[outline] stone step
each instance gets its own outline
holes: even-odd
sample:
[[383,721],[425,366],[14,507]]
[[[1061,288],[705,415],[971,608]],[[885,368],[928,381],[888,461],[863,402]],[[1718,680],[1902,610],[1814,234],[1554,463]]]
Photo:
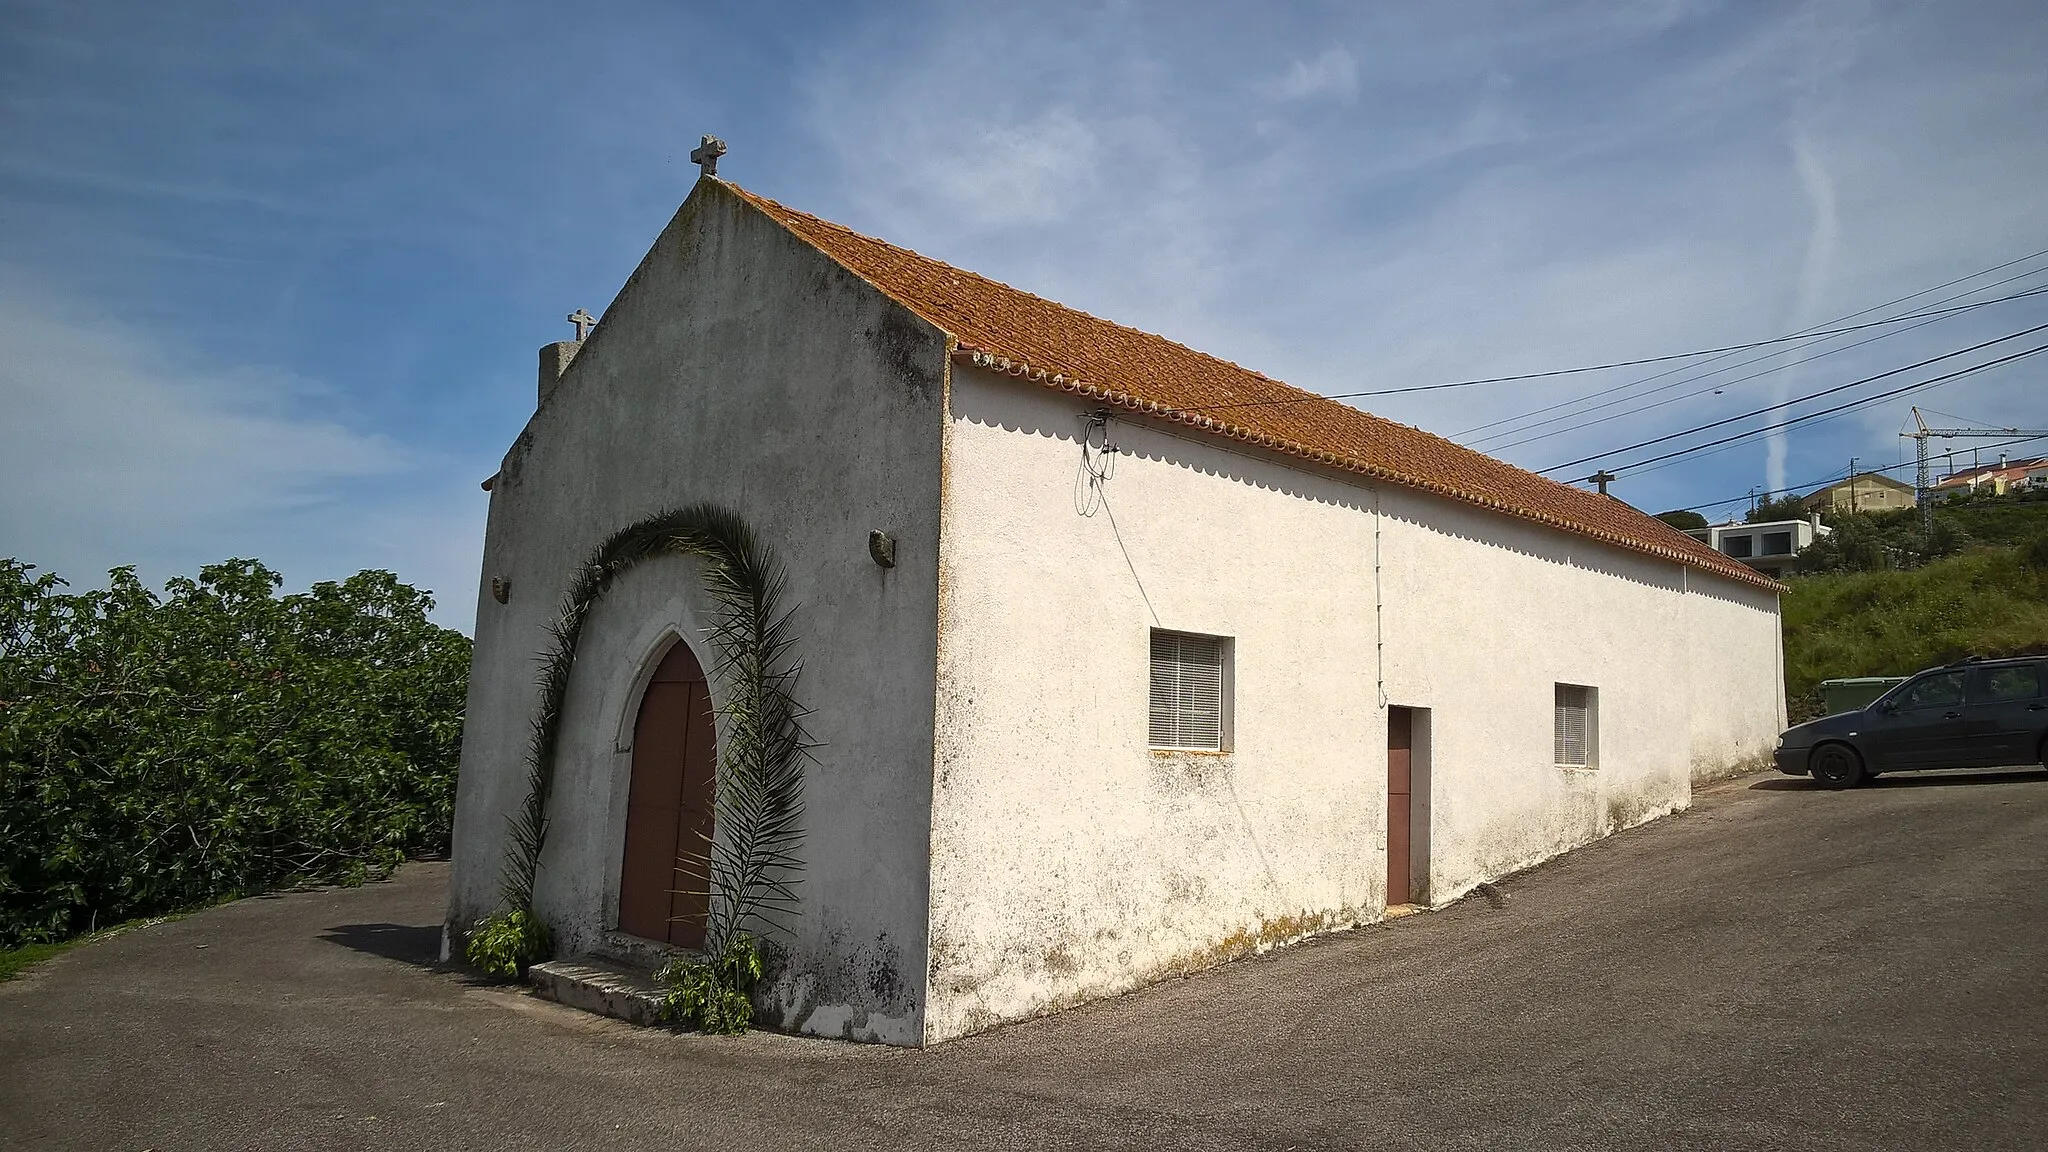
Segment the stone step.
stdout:
[[667,990],[650,971],[627,966],[601,958],[587,956],[534,964],[528,972],[536,994],[571,1007],[621,1020],[644,1027],[660,1025],[660,1003]]

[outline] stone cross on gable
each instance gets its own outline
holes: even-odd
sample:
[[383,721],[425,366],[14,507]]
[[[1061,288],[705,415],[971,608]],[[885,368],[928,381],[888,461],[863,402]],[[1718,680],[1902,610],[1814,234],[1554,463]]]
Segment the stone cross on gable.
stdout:
[[699,165],[704,176],[716,176],[718,158],[727,152],[727,145],[717,137],[707,134],[702,137],[700,145],[690,153],[691,161]]
[[576,340],[580,343],[586,339],[588,331],[597,324],[596,318],[589,315],[584,309],[580,308],[566,317],[567,321],[575,325],[577,330]]

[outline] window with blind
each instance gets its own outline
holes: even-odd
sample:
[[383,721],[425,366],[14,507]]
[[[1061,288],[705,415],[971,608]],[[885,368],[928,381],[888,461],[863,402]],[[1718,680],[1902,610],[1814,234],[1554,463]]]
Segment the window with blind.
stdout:
[[1226,638],[1153,629],[1150,644],[1150,708],[1149,743],[1153,748],[1222,751],[1226,733]]
[[1596,689],[1559,683],[1555,685],[1554,734],[1555,762],[1559,766],[1592,767],[1594,763],[1596,736]]

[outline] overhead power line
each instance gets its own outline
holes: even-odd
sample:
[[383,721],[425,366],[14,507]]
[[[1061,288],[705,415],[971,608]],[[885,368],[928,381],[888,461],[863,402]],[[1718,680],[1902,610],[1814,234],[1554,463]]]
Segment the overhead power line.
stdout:
[[[2047,248],[1883,303],[1812,325],[1789,335],[1784,339],[1820,338],[1825,326],[1846,322],[2004,269],[2048,254]],[[1467,429],[1455,434],[1452,439],[1459,439],[1476,432],[1626,390],[1685,370],[1683,366],[1606,388]],[[1933,302],[1936,307],[2010,282],[2039,274],[2044,270],[2037,267]],[[1915,319],[1928,313],[1923,308],[1891,318],[1895,321]],[[1769,357],[1760,357],[1743,363],[1754,363]],[[1978,302],[1984,304],[2000,302],[1995,300]]]
[[[1964,311],[2048,292],[2048,285],[2002,297],[1941,309],[1919,309],[1888,318],[1835,328],[1812,328],[1774,338],[1662,356],[1538,372],[1401,387],[1174,408],[1169,411],[1178,414],[1280,406],[1324,400],[1343,400],[1432,391],[1578,374],[1709,356],[1723,356],[1750,349],[1791,342],[1815,340],[1944,314]],[[1831,324],[1880,310],[2048,254],[2047,248],[1823,323]],[[1954,299],[2042,271],[2038,269],[1996,282],[1948,299]],[[1586,400],[1659,377],[1654,376],[1579,398]],[[1493,425],[1483,425],[1466,432],[1482,430]],[[1533,415],[1550,409],[1546,408],[1522,415]],[[1566,401],[1556,406],[1564,406],[1577,401]]]
[[[1712,502],[1688,504],[1686,508],[1693,510],[1717,508],[1754,498],[1769,498],[1796,493],[1802,489],[1827,485],[1843,480],[1845,476],[1832,473],[1825,477],[1765,491],[1755,491]],[[1893,465],[1860,469],[1855,475],[1885,474],[1917,467],[1917,461],[1909,460]],[[2035,435],[1979,446],[1984,450],[2002,448],[2047,439],[2048,436]]]
[[2038,288],[2011,296],[1933,311],[1925,311],[1835,328],[1805,332],[1721,347],[1604,364],[1505,376],[1330,395],[1329,399],[1370,397],[1432,391],[1495,383],[1523,381],[1698,358],[1704,356],[1734,353],[1788,342],[1814,340],[1922,318],[1944,312],[1958,312],[2039,293],[2048,288]]
[[1538,470],[1539,475],[1562,470],[1724,426],[1757,416],[1777,412],[1804,402],[1858,387],[2048,329],[2048,324],[2043,324],[1871,376],[1790,399],[1747,412],[1614,449],[1579,458]]
[[[1896,317],[1886,323],[1918,321],[1903,328],[1896,328],[1855,341],[1676,396],[1556,430],[1484,448],[1493,453],[1616,420],[1710,393],[1718,393],[1732,386],[1932,325],[1963,311],[2048,293],[2048,284],[2009,295],[1951,308],[1918,311]],[[1631,396],[1624,396],[1466,442],[1468,446],[1481,447],[1491,441],[1562,423],[1636,399],[1643,399],[1684,385],[1779,357],[1783,352],[1770,352],[1713,370],[1693,374]],[[1459,438],[1476,431],[1579,405],[1672,374],[1667,372],[1535,409],[1457,434]],[[2042,270],[2032,270],[2021,276],[2037,275]]]
[[1628,464],[1616,466],[1613,471],[1632,469],[1679,457],[1777,430],[1876,402],[1919,389],[1933,386],[2044,352],[2048,352],[2048,343],[1868,397],[1864,397],[1757,429],[1752,429],[1726,437]]

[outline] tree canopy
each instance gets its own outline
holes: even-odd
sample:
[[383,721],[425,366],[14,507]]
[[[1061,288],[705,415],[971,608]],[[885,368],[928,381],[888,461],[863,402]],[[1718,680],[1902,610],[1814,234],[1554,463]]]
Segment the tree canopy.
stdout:
[[470,640],[426,619],[432,598],[384,571],[370,571],[280,597],[281,576],[253,560],[227,560],[152,592],[130,568],[115,569],[104,588],[73,594],[59,577],[11,559],[0,560],[0,948],[59,939],[120,921],[302,881],[356,881],[385,871],[408,855],[445,851],[449,834],[469,661]]

